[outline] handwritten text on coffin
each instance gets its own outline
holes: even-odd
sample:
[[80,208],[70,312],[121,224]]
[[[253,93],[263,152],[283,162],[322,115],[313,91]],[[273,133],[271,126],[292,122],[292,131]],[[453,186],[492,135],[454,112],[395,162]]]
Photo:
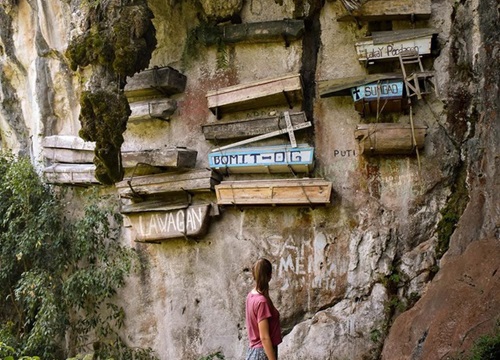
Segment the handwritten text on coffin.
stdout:
[[403,81],[393,80],[388,80],[386,81],[375,82],[368,84],[352,88],[351,91],[354,101],[362,100],[363,99],[369,101],[376,100],[379,98],[385,99],[396,98],[402,98],[403,94]]
[[154,211],[128,215],[133,227],[137,234],[137,240],[142,241],[152,241],[187,236],[198,237],[202,236],[206,233],[208,225],[208,213],[210,205],[199,205],[193,206],[183,209],[178,209],[170,211]]
[[298,147],[294,148],[288,147],[264,147],[260,148],[246,148],[234,149],[217,152],[213,152],[209,154],[209,163],[211,168],[258,166],[289,165],[295,165],[310,164],[313,162],[314,148],[310,147]]

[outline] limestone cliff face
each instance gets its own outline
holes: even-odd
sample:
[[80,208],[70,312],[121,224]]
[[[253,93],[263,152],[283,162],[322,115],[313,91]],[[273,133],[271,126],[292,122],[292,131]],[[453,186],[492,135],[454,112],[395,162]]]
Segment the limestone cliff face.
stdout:
[[[207,91],[291,73],[302,74],[304,93],[302,108],[315,127],[298,135],[300,140],[315,147],[316,167],[311,175],[331,181],[335,192],[329,206],[222,207],[220,216],[210,224],[208,234],[198,241],[180,238],[156,244],[134,244],[132,232],[126,227],[123,239],[142,253],[146,268],[131,279],[119,298],[127,310],[126,337],[133,346],[153,347],[161,359],[196,359],[220,350],[227,359],[243,359],[247,344],[244,316],[244,298],[253,285],[249,269],[256,258],[266,256],[275,264],[271,295],[280,311],[285,334],[279,359],[438,359],[465,349],[480,335],[489,332],[498,318],[499,276],[495,265],[500,254],[498,180],[499,99],[498,42],[499,18],[496,1],[432,1],[432,12],[428,20],[397,20],[375,24],[336,21],[347,12],[341,1],[288,1],[260,0],[232,1],[217,7],[218,2],[148,0],[158,41],[148,66],[172,66],[188,77],[185,92],[173,96],[178,108],[169,121],[128,122],[122,148],[149,149],[177,146],[198,150],[196,168],[208,167],[208,153],[219,144],[205,140],[201,125],[266,115],[290,109],[273,105],[226,115],[221,121],[207,108]],[[73,71],[65,54],[71,42],[85,27],[84,9],[69,1],[0,0],[0,143],[3,148],[31,155],[34,161],[41,160],[41,138],[50,135],[77,135],[80,129],[80,95],[89,88],[98,88],[95,69],[84,65]],[[427,27],[437,29],[435,52],[424,60],[426,66],[435,70],[439,92],[414,102],[412,110],[385,115],[380,119],[362,118],[355,109],[351,97],[319,97],[318,85],[321,81],[398,70],[397,61],[367,66],[358,61],[354,44],[368,32],[388,29],[389,23],[393,30]],[[412,120],[427,127],[425,145],[418,155],[372,156],[361,154],[354,133],[357,125],[378,120],[408,124]],[[304,34],[299,39],[205,45],[195,32],[228,20],[250,23],[285,19],[304,19]],[[269,146],[289,142],[287,136],[264,143]],[[287,173],[273,178],[294,177]],[[235,174],[225,179],[242,179]],[[255,174],[243,178],[258,179]]]

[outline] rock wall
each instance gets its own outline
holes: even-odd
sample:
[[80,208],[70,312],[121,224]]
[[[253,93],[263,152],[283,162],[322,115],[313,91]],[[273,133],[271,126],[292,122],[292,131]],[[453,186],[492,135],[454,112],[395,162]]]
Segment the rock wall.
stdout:
[[[173,96],[178,108],[169,121],[129,122],[122,149],[152,149],[175,145],[198,150],[196,168],[208,167],[208,153],[219,144],[205,140],[200,126],[220,121],[207,107],[206,91],[292,73],[301,73],[305,97],[301,108],[315,128],[297,133],[300,141],[315,146],[316,165],[312,176],[332,181],[334,192],[330,206],[221,207],[221,215],[211,222],[208,234],[198,241],[180,238],[156,244],[135,244],[130,228],[124,228],[124,241],[138,250],[146,268],[131,279],[119,299],[127,309],[126,336],[132,346],[152,347],[162,359],[197,359],[220,350],[227,359],[243,359],[247,344],[243,302],[252,285],[250,266],[259,256],[267,256],[275,266],[271,295],[281,312],[285,336],[279,359],[417,359],[438,358],[469,346],[474,338],[489,331],[498,315],[498,275],[492,263],[499,257],[498,206],[498,71],[489,59],[498,59],[498,13],[494,1],[453,2],[432,0],[432,14],[428,20],[393,20],[392,30],[431,27],[437,30],[436,52],[424,64],[435,69],[439,95],[429,95],[413,104],[413,111],[384,115],[380,120],[408,124],[411,120],[427,126],[425,145],[418,156],[369,156],[361,154],[353,133],[358,124],[376,120],[359,116],[350,97],[319,97],[318,84],[324,80],[397,70],[397,62],[364,66],[357,58],[354,43],[377,27],[365,21],[337,22],[346,10],[340,1],[251,0],[226,2],[148,0],[158,41],[149,66],[171,66],[188,76],[185,92]],[[84,9],[68,1],[0,0],[0,142],[2,148],[32,155],[34,162],[41,161],[41,138],[53,134],[78,135],[79,95],[90,85],[91,67],[71,71],[65,53],[71,39],[81,33]],[[304,19],[305,34],[297,40],[259,43],[245,42],[205,45],[193,30],[213,21],[260,22],[286,18]],[[458,305],[464,314],[473,302],[490,296],[491,302],[456,321],[449,318],[435,300],[446,301],[447,286],[469,298]],[[266,106],[225,115],[223,121],[262,116],[288,109],[281,106]],[[461,343],[436,335],[444,327],[457,338],[469,337]],[[452,215],[458,220],[448,233],[444,229],[443,220]],[[267,145],[288,144],[286,136],[263,142]],[[224,179],[261,178],[257,175],[230,175]],[[295,174],[266,176],[266,178],[290,178]],[[472,287],[484,290],[479,296]],[[488,256],[490,263],[479,261]]]

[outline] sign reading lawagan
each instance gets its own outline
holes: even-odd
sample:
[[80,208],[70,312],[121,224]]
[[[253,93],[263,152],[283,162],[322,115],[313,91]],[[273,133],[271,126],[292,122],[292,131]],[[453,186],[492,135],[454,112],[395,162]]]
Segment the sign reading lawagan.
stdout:
[[204,204],[202,205],[193,205],[186,208],[170,210],[165,210],[128,214],[131,224],[137,235],[135,240],[142,241],[156,241],[187,236],[188,237],[199,237],[205,235],[208,227],[210,204]]

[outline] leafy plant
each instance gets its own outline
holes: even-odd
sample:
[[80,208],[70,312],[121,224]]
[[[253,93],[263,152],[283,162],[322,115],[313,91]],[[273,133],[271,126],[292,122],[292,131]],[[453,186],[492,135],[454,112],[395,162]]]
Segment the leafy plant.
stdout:
[[[0,303],[0,341],[11,346],[15,356],[20,357],[36,354],[45,359],[61,359],[78,352],[104,352],[108,358],[127,348],[117,332],[124,322],[124,310],[113,303],[112,299],[132,269],[135,253],[119,243],[121,216],[113,208],[98,204],[107,202],[96,194],[85,194],[88,201],[82,215],[78,218],[70,217],[59,196],[48,186],[42,182],[27,157],[16,159],[10,155],[0,154],[0,284],[0,298],[6,299]],[[142,353],[129,349],[130,353]],[[70,348],[64,346],[67,340]]]
[[204,356],[198,360],[215,360],[217,359],[224,360],[225,358],[222,352],[220,351],[216,351],[218,352],[205,356]]
[[494,360],[500,358],[500,325],[497,324],[494,334],[490,335],[486,335],[481,337],[475,342],[470,355],[469,360]]

